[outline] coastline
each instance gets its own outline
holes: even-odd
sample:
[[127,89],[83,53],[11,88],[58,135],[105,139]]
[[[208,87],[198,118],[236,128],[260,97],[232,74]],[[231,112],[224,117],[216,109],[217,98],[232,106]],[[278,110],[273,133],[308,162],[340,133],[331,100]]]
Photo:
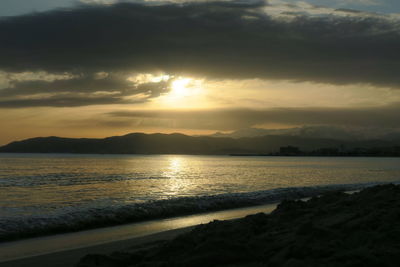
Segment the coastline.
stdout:
[[105,228],[115,226],[121,226],[147,222],[187,216],[195,216],[198,214],[206,214],[220,211],[237,209],[277,203],[285,199],[300,199],[320,195],[326,192],[333,191],[351,191],[378,184],[380,184],[375,182],[370,183],[346,184],[335,184],[279,188],[257,191],[186,197],[182,197],[139,203],[129,204],[115,208],[111,208],[95,209],[66,214],[67,216],[56,218],[56,220],[46,218],[38,220],[32,219],[28,221],[21,221],[17,219],[6,220],[0,221],[0,243],[17,240],[83,231]]
[[[59,251],[48,251],[39,255],[21,258],[25,253],[17,248],[19,256],[0,263],[0,267],[57,266],[61,267],[74,266],[82,266],[89,267],[107,263],[113,266],[127,266],[132,263],[149,263],[151,267],[163,262],[174,263],[195,261],[194,267],[214,259],[229,264],[238,261],[287,263],[294,260],[302,266],[320,266],[316,262],[335,263],[331,266],[350,266],[354,263],[365,262],[376,246],[385,246],[389,249],[394,249],[397,242],[396,238],[392,240],[392,231],[393,219],[397,219],[397,206],[400,201],[400,186],[391,184],[373,186],[360,191],[344,192],[329,192],[317,197],[297,200],[287,200],[280,203],[182,217],[141,223],[147,227],[147,232],[142,229],[134,236],[127,236],[119,240],[113,240],[103,236],[109,241],[98,244],[92,242],[85,246],[73,247]],[[49,243],[62,242],[63,237],[74,235],[86,239],[91,231],[94,237],[113,232],[112,228],[125,234],[124,226],[112,227],[36,239],[36,240],[54,238]],[[270,257],[252,253],[267,246],[272,248]],[[386,247],[381,254],[374,255],[376,262],[387,260]],[[155,229],[151,224],[161,224],[174,228]],[[363,247],[361,253],[358,248],[354,250],[350,249],[354,241]],[[35,240],[30,239],[13,242],[23,244]],[[278,253],[274,252],[279,246],[282,251]],[[387,205],[387,210],[381,208]],[[248,247],[254,246],[254,251]],[[338,246],[337,250],[331,246]],[[349,255],[344,258],[340,255]],[[237,251],[238,247],[244,248]],[[306,257],[301,255],[311,255]]]
[[[197,225],[208,223],[215,220],[229,220],[241,218],[251,214],[262,212],[269,213],[277,207],[278,203],[211,212],[143,222],[117,226],[107,227],[71,233],[25,239],[14,241],[0,243],[0,266],[36,266],[30,265],[33,261],[37,263],[41,262],[52,261],[63,258],[70,260],[75,257],[82,257],[88,253],[97,252],[109,252],[122,249],[139,243],[141,244],[174,236],[191,228]],[[69,266],[67,265],[58,265],[61,266]]]
[[81,258],[88,254],[99,253],[108,254],[117,251],[122,251],[131,249],[137,247],[142,248],[156,244],[163,241],[170,240],[181,234],[189,231],[196,226],[190,226],[190,227],[175,229],[138,237],[96,245],[86,247],[78,248],[56,252],[53,252],[40,255],[9,260],[0,262],[0,267],[24,267],[41,266],[64,267],[68,267],[75,266]]
[[400,259],[399,235],[400,227],[398,223],[400,198],[400,186],[389,184],[368,188],[352,194],[341,192],[330,192],[306,201],[296,200],[288,200],[281,202],[271,214],[259,213],[235,220],[217,221],[195,227],[193,230],[184,233],[173,239],[153,246],[131,251],[119,251],[109,254],[89,254],[82,258],[76,267],[113,266],[200,266],[308,266],[312,267],[327,266],[333,267],[374,266],[397,266]]

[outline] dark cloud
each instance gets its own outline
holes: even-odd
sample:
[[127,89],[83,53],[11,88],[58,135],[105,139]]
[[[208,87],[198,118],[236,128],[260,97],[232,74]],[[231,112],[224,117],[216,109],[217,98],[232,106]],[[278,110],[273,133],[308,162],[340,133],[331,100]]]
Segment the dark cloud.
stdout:
[[[36,107],[72,107],[92,105],[115,104],[127,103],[127,102],[118,97],[108,96],[97,97],[83,96],[59,95],[36,99],[35,98],[27,99],[18,99],[4,100],[0,100],[0,107],[5,108],[13,108]],[[131,101],[128,103],[135,103],[135,101]],[[136,101],[136,103],[142,102],[144,101]]]
[[[169,91],[169,81],[151,82],[138,84],[128,80],[126,75],[110,75],[100,78],[95,74],[88,76],[82,76],[69,79],[49,81],[38,80],[32,81],[13,81],[11,87],[0,90],[0,107],[13,108],[39,106],[65,107],[72,106],[80,106],[104,104],[113,104],[140,103],[144,102],[150,98],[156,97]],[[128,100],[126,97],[138,96],[142,95],[142,100]],[[23,100],[18,98],[23,96]]]
[[145,127],[146,126],[160,126],[174,128],[221,130],[233,130],[250,127],[257,125],[268,124],[303,125],[327,125],[353,127],[367,127],[398,128],[400,124],[400,103],[386,106],[366,108],[279,108],[262,110],[240,109],[198,110],[170,111],[166,110],[154,111],[123,111],[108,113],[107,116],[120,121],[124,118],[127,123],[131,121],[133,125]]
[[317,5],[320,5],[334,7],[349,9],[354,9],[372,12],[396,13],[398,13],[400,9],[400,2],[397,0],[307,0],[307,2]]
[[349,13],[353,13],[360,14],[364,12],[361,11],[352,9],[342,8],[338,8],[334,11],[339,11]]
[[[400,52],[400,36],[397,22],[376,16],[295,16],[288,20],[275,20],[263,12],[264,2],[246,2],[227,2],[150,5],[140,4],[120,4],[108,6],[86,6],[75,9],[32,14],[18,17],[0,19],[0,69],[13,72],[43,70],[53,73],[60,72],[81,73],[134,71],[139,72],[162,71],[178,75],[196,75],[214,78],[253,78],[284,79],[338,84],[365,83],[383,86],[400,87]],[[76,85],[76,89],[83,90],[90,87]],[[28,90],[28,86],[20,85],[22,90]],[[61,88],[69,82],[59,82]],[[51,88],[47,83],[41,88]],[[87,84],[91,81],[79,81]]]

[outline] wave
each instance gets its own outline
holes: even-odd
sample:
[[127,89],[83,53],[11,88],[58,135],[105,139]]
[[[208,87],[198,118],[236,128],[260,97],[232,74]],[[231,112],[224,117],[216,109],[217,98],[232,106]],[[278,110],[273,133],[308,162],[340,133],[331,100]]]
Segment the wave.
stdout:
[[253,192],[224,194],[204,196],[188,197],[184,197],[115,206],[111,206],[106,208],[89,208],[72,211],[56,216],[43,216],[37,215],[32,217],[16,218],[0,218],[0,242],[31,237],[84,230],[88,229],[129,223],[199,213],[235,208],[280,202],[285,199],[297,199],[316,196],[331,191],[348,191],[357,190],[383,183],[364,183],[362,184],[345,184],[318,186],[302,187],[294,187],[280,188]]

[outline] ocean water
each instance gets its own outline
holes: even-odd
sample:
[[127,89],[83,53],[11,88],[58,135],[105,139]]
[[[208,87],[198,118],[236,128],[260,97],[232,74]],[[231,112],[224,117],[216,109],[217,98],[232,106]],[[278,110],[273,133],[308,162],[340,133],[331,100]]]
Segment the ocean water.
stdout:
[[274,202],[287,198],[295,198],[311,196],[330,190],[353,190],[375,184],[400,181],[400,158],[354,158],[308,157],[246,157],[167,155],[85,155],[63,154],[0,154],[0,241],[16,238],[82,229],[194,213]]

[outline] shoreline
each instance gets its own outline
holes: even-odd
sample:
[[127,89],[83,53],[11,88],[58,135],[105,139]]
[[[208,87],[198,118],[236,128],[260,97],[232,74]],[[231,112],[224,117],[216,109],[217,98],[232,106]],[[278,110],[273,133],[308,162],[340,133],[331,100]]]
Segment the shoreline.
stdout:
[[195,227],[194,229],[175,238],[152,246],[126,251],[103,254],[99,253],[89,254],[82,258],[76,267],[113,266],[200,266],[308,266],[312,267],[323,266],[340,267],[367,266],[397,266],[400,259],[399,234],[400,230],[399,221],[400,185],[387,184],[371,187],[352,194],[341,192],[331,192],[310,199],[306,201],[288,200],[281,202],[271,214],[259,213],[235,220],[217,221]]
[[[276,213],[283,203],[270,204],[230,210],[226,210],[160,220],[137,223],[126,225],[109,227],[73,233],[14,241],[0,244],[0,267],[8,267],[49,266],[57,266],[61,267],[74,266],[81,260],[89,258],[89,262],[95,257],[99,257],[100,261],[104,260],[103,255],[112,255],[112,253],[123,253],[130,254],[141,253],[141,251],[149,251],[160,246],[162,242],[170,243],[175,241],[175,237],[188,234],[190,235],[191,230],[197,231],[201,229],[210,227],[215,224],[232,224],[236,225],[249,218],[256,218],[261,215],[265,216]],[[350,195],[357,195],[365,190],[357,191],[333,192],[321,195],[322,199],[326,196],[339,194]],[[292,200],[284,203],[306,203],[311,198],[302,198],[304,199]],[[31,249],[46,248],[46,243],[48,249],[40,253]],[[5,254],[4,248],[14,252],[14,256]],[[68,246],[62,249],[55,247],[60,244]],[[394,185],[384,185],[376,187],[395,187],[399,187]],[[373,191],[375,187],[373,187],[367,191]],[[68,240],[73,242],[68,244]]]
[[87,251],[102,252],[105,248],[106,252],[112,250],[121,250],[121,245],[125,244],[129,245],[140,241],[142,244],[146,243],[148,237],[150,241],[156,238],[162,238],[165,236],[176,236],[172,233],[178,234],[186,229],[190,229],[197,225],[206,224],[215,220],[229,220],[241,218],[249,215],[262,212],[269,213],[276,208],[279,203],[269,204],[233,209],[177,217],[108,227],[94,229],[77,232],[32,238],[0,243],[0,267],[15,266],[36,266],[34,265],[23,265],[29,263],[33,260],[36,262],[47,262],[49,258],[68,257],[69,252],[75,255],[85,252],[82,256],[91,253]]
[[176,229],[132,238],[124,240],[116,241],[85,247],[71,249],[43,254],[39,255],[20,258],[4,261],[0,261],[0,267],[22,267],[41,266],[64,267],[68,267],[75,266],[81,258],[88,254],[99,253],[108,254],[117,251],[122,251],[130,249],[134,247],[142,248],[156,244],[160,242],[170,240],[181,234],[185,233],[193,229],[196,226],[191,226],[189,227]]
[[65,213],[67,216],[66,220],[49,220],[45,218],[38,223],[32,221],[27,223],[18,219],[3,220],[0,235],[0,248],[2,243],[38,237],[42,237],[110,227],[128,225],[135,223],[154,221],[172,218],[211,213],[221,211],[241,208],[245,209],[249,207],[277,203],[285,199],[299,199],[319,195],[331,191],[348,191],[360,189],[378,184],[381,184],[385,182],[366,182],[368,183],[346,184],[331,184],[308,186],[274,188],[258,191],[231,193],[226,193],[211,195],[180,197],[168,199],[129,204],[113,208],[104,208],[88,213],[81,211],[74,213]]

